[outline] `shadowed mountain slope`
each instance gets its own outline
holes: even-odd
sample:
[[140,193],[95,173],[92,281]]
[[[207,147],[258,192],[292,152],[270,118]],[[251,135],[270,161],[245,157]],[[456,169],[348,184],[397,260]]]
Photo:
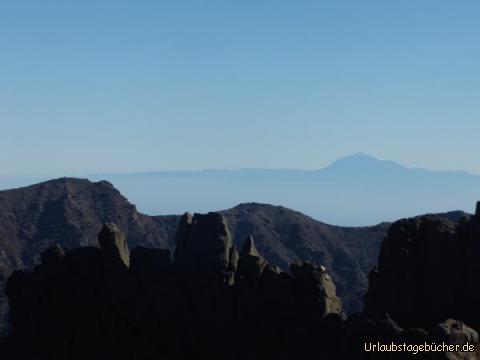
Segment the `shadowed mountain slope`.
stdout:
[[241,242],[250,234],[255,238],[257,247],[268,260],[284,269],[288,269],[288,264],[301,259],[324,265],[332,275],[337,285],[337,290],[348,312],[359,310],[361,305],[360,299],[365,291],[367,284],[367,274],[375,266],[378,253],[382,240],[388,227],[387,222],[371,227],[344,227],[332,226],[315,220],[298,212],[283,207],[251,203],[240,205],[232,209],[223,211],[237,244]]
[[[2,289],[6,279],[14,269],[31,268],[39,259],[39,254],[55,242],[65,248],[96,245],[96,235],[104,222],[114,222],[125,232],[130,246],[156,247],[174,249],[175,234],[180,216],[148,216],[142,214],[108,182],[102,181],[94,183],[83,179],[62,178],[18,189],[0,191],[0,285]],[[249,234],[254,236],[257,246],[269,262],[287,270],[290,262],[302,259],[325,265],[337,284],[337,291],[343,299],[346,311],[350,312],[360,309],[362,295],[366,288],[368,271],[375,266],[381,243],[389,224],[385,223],[370,227],[341,227],[324,224],[293,210],[278,206],[249,203],[222,212],[226,218],[235,242],[238,247]],[[6,304],[3,289],[0,293],[0,319],[5,316]],[[459,217],[461,213],[452,213],[454,217]],[[0,321],[0,328],[6,322]]]
[[[39,254],[53,243],[57,243],[66,248],[73,248],[96,244],[96,235],[104,222],[111,221],[116,223],[124,229],[132,245],[168,247],[167,239],[171,231],[176,227],[177,217],[165,217],[155,220],[136,211],[135,206],[131,204],[109,183],[105,181],[94,183],[87,180],[63,178],[26,187],[0,192],[0,288],[0,319],[4,319],[5,309],[5,299],[3,295],[3,288],[7,276],[15,269],[29,268],[39,260]],[[4,322],[0,320],[0,330]]]

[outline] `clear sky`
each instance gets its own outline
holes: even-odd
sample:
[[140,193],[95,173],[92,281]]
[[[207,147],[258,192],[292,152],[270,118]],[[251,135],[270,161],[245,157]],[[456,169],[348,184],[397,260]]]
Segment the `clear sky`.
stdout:
[[480,174],[480,2],[476,0],[448,1],[419,0],[251,1],[158,1],[85,0],[79,1],[18,0],[0,2],[0,175],[52,175],[180,169],[264,167],[269,168],[320,168],[341,156],[361,151],[377,157],[432,169],[462,169]]

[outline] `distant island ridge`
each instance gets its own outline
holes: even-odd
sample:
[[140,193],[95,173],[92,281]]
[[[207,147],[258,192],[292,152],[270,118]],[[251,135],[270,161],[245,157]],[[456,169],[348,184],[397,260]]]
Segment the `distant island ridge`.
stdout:
[[328,165],[324,167],[316,169],[292,168],[284,167],[286,168],[247,167],[233,168],[208,168],[196,170],[181,170],[177,169],[173,170],[159,170],[128,172],[112,172],[100,174],[88,174],[87,176],[123,176],[155,174],[160,173],[178,174],[187,173],[210,173],[233,172],[264,172],[307,173],[318,173],[333,169],[337,171],[343,167],[360,166],[368,166],[381,167],[385,169],[409,170],[414,172],[453,173],[459,173],[474,176],[480,176],[463,170],[431,170],[421,167],[415,166],[411,167],[403,165],[396,161],[381,159],[362,152],[356,153],[342,157],[332,162]]
[[[194,171],[167,170],[132,173],[107,173],[82,176],[94,181],[108,180],[143,212],[150,215],[180,214],[186,211],[205,212],[230,208],[241,203],[252,202],[274,204],[296,209],[320,221],[343,226],[366,226],[423,213],[434,213],[458,210],[472,212],[471,199],[480,199],[480,176],[461,171],[433,171],[416,167],[410,168],[393,161],[383,160],[361,153],[357,153],[337,160],[320,170],[248,168],[242,169],[209,169]],[[4,189],[32,184],[46,179],[42,178],[17,180],[13,178],[8,181],[0,178],[0,188]]]

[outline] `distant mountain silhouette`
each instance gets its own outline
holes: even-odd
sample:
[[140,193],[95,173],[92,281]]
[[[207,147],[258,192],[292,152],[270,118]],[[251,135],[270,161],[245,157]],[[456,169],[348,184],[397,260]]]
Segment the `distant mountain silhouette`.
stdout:
[[295,209],[314,218],[333,224],[348,226],[361,226],[377,224],[383,221],[392,221],[415,214],[447,212],[452,209],[470,211],[472,198],[480,198],[480,177],[461,171],[431,171],[419,168],[409,168],[392,161],[380,160],[361,153],[345,157],[320,170],[256,169],[225,170],[217,169],[198,171],[167,171],[127,174],[109,174],[92,176],[93,181],[105,179],[111,182],[145,213],[154,214],[180,213],[187,209],[198,212],[205,212],[213,209],[230,208],[239,203],[250,202],[276,204]]
[[392,161],[380,160],[362,153],[359,153],[342,158],[318,172],[321,178],[339,180],[350,180],[354,181],[359,179],[359,177],[363,179],[372,179],[377,181],[381,179],[396,179],[412,172],[412,170],[407,168]]
[[353,155],[342,158],[318,172],[321,178],[326,179],[359,181],[360,180],[370,180],[375,182],[384,181],[413,180],[426,180],[430,181],[435,180],[443,181],[448,180],[469,180],[478,181],[480,177],[469,174],[463,171],[431,171],[421,168],[409,168],[392,161],[378,159],[362,153],[358,153]]

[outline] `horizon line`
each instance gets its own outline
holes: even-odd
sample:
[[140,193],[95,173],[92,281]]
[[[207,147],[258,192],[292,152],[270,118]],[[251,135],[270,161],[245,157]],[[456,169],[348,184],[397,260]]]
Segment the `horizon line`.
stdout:
[[309,173],[316,172],[320,172],[341,161],[351,158],[362,158],[367,159],[381,163],[389,163],[404,168],[405,170],[418,171],[424,171],[434,173],[461,173],[472,176],[480,176],[480,173],[476,173],[461,169],[445,169],[433,170],[428,168],[416,166],[408,166],[394,160],[389,160],[383,159],[361,152],[356,153],[340,157],[319,168],[273,167],[243,167],[233,168],[225,167],[217,167],[193,169],[165,169],[145,170],[123,171],[93,172],[83,173],[66,171],[60,174],[20,174],[16,175],[8,174],[0,174],[0,180],[33,179],[52,179],[66,177],[72,177],[83,178],[103,176],[120,176],[143,175],[162,173],[186,173],[219,172],[264,171],[281,171],[304,172]]

